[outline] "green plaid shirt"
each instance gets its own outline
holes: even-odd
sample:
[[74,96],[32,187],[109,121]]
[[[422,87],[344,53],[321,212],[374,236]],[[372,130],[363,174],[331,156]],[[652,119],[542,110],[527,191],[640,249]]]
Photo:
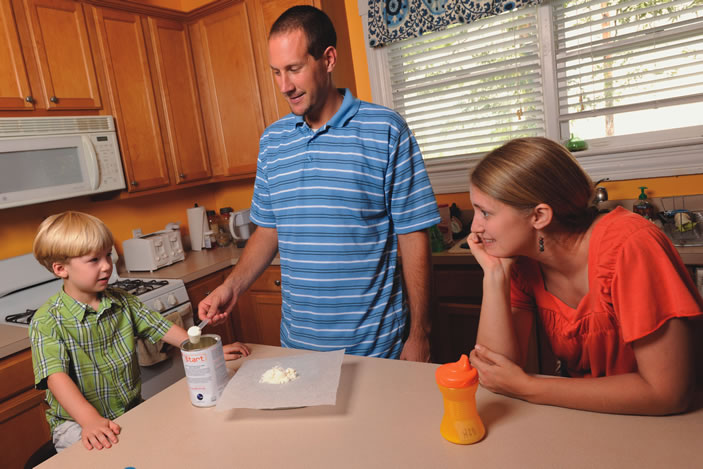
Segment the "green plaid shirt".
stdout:
[[104,418],[113,419],[121,415],[141,401],[141,379],[136,353],[136,338],[147,339],[154,343],[161,339],[173,324],[157,313],[150,310],[136,297],[119,289],[108,288],[101,294],[99,310],[77,301],[62,290],[50,298],[35,314],[30,325],[30,337],[36,389],[46,389],[46,400],[49,406],[46,414],[52,433],[55,427],[64,422],[73,419],[55,398],[47,386],[47,379],[52,373],[63,372],[70,376],[83,395]]

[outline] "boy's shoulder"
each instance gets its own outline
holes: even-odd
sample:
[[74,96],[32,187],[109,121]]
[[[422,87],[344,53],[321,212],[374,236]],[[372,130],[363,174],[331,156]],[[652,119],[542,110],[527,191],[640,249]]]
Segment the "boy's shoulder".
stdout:
[[53,295],[41,306],[36,310],[32,317],[31,323],[56,322],[57,318],[61,315],[61,310],[65,308],[61,298],[61,291],[59,291]]

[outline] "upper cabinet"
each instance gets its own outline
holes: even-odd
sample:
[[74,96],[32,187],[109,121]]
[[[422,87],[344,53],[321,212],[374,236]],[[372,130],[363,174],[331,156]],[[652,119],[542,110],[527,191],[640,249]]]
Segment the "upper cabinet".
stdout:
[[268,34],[272,25],[280,15],[290,7],[303,4],[315,6],[321,8],[321,0],[247,0],[253,11],[254,22],[253,35],[256,48],[261,98],[264,108],[265,124],[268,126],[280,118],[290,113],[290,106],[279,90],[270,67],[268,56]]
[[200,88],[207,133],[214,174],[218,176],[250,176],[255,175],[259,138],[264,129],[264,123],[256,70],[254,52],[250,30],[250,20],[247,4],[240,2],[207,16],[190,25],[191,38]]
[[36,60],[43,96],[41,105],[50,110],[81,110],[100,109],[102,105],[82,5],[71,0],[23,0],[31,44],[24,45],[31,48]]
[[0,62],[3,66],[0,75],[0,110],[34,110],[34,100],[29,82],[25,64],[22,53],[13,10],[10,3],[6,1],[0,1]]
[[119,140],[129,192],[158,188],[169,185],[170,181],[154,88],[141,15],[129,12],[97,7],[90,7],[97,26],[97,37],[109,90],[110,107],[116,119]]
[[163,110],[163,125],[167,146],[173,162],[175,180],[177,184],[210,178],[211,172],[201,113],[201,105],[187,30],[183,23],[163,19],[149,18],[148,22],[155,61],[156,76]]

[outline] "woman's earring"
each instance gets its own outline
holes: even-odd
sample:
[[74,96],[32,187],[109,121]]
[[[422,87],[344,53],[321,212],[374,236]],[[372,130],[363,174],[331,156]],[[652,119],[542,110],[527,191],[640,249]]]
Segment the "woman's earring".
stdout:
[[541,237],[539,239],[539,250],[540,252],[544,252],[544,239],[545,238]]

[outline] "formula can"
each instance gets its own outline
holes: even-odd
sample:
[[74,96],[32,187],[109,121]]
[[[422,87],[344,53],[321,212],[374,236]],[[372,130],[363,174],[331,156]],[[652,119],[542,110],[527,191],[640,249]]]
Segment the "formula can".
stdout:
[[200,407],[209,407],[215,405],[228,380],[228,373],[226,368],[222,343],[220,336],[213,334],[204,334],[196,344],[186,339],[180,347],[192,405]]

